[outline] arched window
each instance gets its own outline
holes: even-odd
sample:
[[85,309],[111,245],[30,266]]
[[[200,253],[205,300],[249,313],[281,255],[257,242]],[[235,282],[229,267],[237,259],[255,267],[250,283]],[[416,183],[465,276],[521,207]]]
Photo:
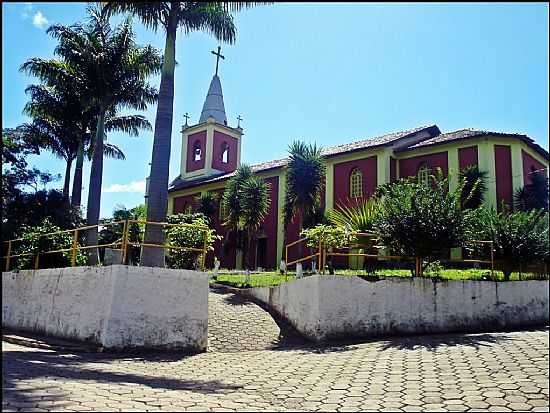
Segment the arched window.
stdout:
[[228,163],[229,147],[230,146],[226,143],[228,142],[223,142],[221,146],[221,162],[224,163]]
[[196,140],[193,146],[193,157],[194,161],[200,161],[202,157],[202,153],[200,141]]
[[351,171],[350,177],[350,198],[358,198],[363,196],[363,192],[362,188],[363,184],[363,175],[361,171],[357,167]]
[[429,185],[429,179],[431,171],[427,163],[423,163],[419,168],[417,172],[417,177],[418,183],[425,185]]

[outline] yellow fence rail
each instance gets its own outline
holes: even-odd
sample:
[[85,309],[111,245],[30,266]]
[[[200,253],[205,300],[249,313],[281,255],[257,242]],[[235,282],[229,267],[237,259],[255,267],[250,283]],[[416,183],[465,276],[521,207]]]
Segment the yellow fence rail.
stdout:
[[[154,222],[142,220],[123,220],[81,227],[74,229],[64,230],[40,235],[39,239],[64,233],[72,233],[72,243],[71,248],[60,249],[51,251],[37,251],[19,254],[12,254],[14,246],[18,242],[27,241],[23,238],[20,238],[4,241],[7,246],[7,251],[6,255],[2,257],[5,261],[5,272],[9,271],[13,258],[34,256],[34,269],[38,269],[41,255],[58,253],[71,252],[71,267],[77,266],[77,257],[78,251],[83,250],[111,247],[112,249],[122,251],[122,263],[126,265],[128,258],[128,246],[160,248],[171,250],[179,250],[196,252],[200,253],[201,258],[200,265],[201,269],[205,269],[207,250],[207,237],[208,227],[194,224],[175,224],[163,222]],[[190,227],[204,232],[204,242],[201,248],[189,247],[165,244],[161,245],[148,243],[137,241],[130,241],[129,233],[131,224],[156,225],[166,227]],[[114,226],[116,225],[123,225],[122,234],[121,238],[112,243],[89,245],[80,245],[78,241],[80,236],[83,232],[94,228]]]
[[[319,243],[319,249],[317,253],[313,254],[288,262],[288,249],[296,244],[307,241],[306,237],[285,245],[285,260],[286,268],[291,265],[302,262],[317,256],[319,264],[319,271],[324,275],[327,257],[332,256],[337,256],[375,258],[381,261],[395,260],[408,261],[415,261],[415,268],[416,274],[422,274],[422,258],[391,255],[355,252],[349,251],[356,248],[362,249],[366,248],[364,244],[354,243],[342,248],[336,249],[348,249],[348,252],[337,252],[329,251],[322,239]],[[494,266],[495,266],[493,241],[477,240],[469,241],[470,244],[479,244],[489,246],[490,252],[490,260],[474,259],[449,259],[444,261],[452,262],[469,263],[477,263],[490,264],[491,268],[491,278],[494,278]],[[379,239],[378,234],[362,232],[353,234],[356,237],[364,237],[371,238],[375,244]],[[385,246],[377,245],[372,245],[369,247],[381,251]]]

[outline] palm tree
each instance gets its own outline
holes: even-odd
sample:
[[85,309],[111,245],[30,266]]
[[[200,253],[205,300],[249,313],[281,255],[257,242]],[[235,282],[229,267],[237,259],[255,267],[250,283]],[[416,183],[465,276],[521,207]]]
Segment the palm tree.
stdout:
[[[320,204],[320,198],[323,187],[323,181],[326,171],[325,161],[321,154],[321,149],[314,144],[306,145],[304,142],[296,141],[289,146],[289,159],[286,170],[286,185],[287,185],[283,211],[285,227],[296,217],[299,219],[299,234],[303,228],[304,219],[315,214]],[[299,244],[299,255],[302,256],[302,244]]]
[[198,206],[197,211],[205,215],[208,220],[212,223],[216,212],[216,202],[217,198],[215,194],[209,191],[203,192],[195,198],[195,200]]
[[253,174],[252,170],[249,165],[243,164],[237,168],[234,176],[229,180],[224,191],[221,204],[222,212],[224,218],[223,225],[229,229],[226,238],[226,242],[232,239],[236,241],[236,249],[242,250],[242,209],[240,197],[242,193],[242,188],[244,184]]
[[[135,44],[135,36],[132,30],[129,18],[113,30],[110,25],[108,13],[103,9],[88,7],[90,19],[87,25],[75,25],[71,27],[58,25],[50,27],[47,32],[60,41],[55,51],[65,60],[61,62],[45,61],[32,61],[32,72],[45,80],[55,79],[58,84],[64,82],[73,82],[78,84],[78,90],[82,92],[82,100],[97,108],[97,121],[92,145],[93,150],[87,209],[87,225],[97,225],[99,220],[103,166],[104,138],[107,114],[118,108],[130,108],[144,111],[148,104],[156,102],[158,95],[157,90],[147,83],[147,78],[159,72],[161,67],[161,58],[157,50],[150,46],[141,47]],[[97,245],[97,229],[88,231],[87,241],[88,245]],[[90,255],[91,264],[97,263],[97,252]]]
[[244,250],[245,251],[243,259],[246,268],[250,270],[249,253],[255,242],[257,235],[257,231],[264,221],[269,212],[270,200],[268,195],[269,185],[262,179],[253,174],[249,179],[245,181],[242,187],[241,203],[242,211],[242,226],[246,233],[247,245]]
[[79,109],[79,98],[76,94],[66,91],[60,91],[44,85],[31,85],[24,90],[30,97],[30,101],[24,106],[24,113],[32,118],[32,122],[29,126],[28,132],[35,134],[41,142],[41,146],[48,149],[56,156],[65,160],[66,166],[62,196],[68,205],[71,166],[77,155],[78,147],[78,126],[81,116]]
[[[232,43],[236,36],[236,29],[230,12],[253,6],[256,3],[242,2],[225,2],[221,3],[203,2],[103,2],[109,12],[129,12],[137,16],[145,26],[156,31],[161,25],[166,33],[163,65],[161,74],[160,91],[155,124],[148,199],[148,221],[161,222],[166,218],[167,206],[170,152],[173,117],[174,79],[177,28],[181,27],[186,33],[194,31],[205,31],[213,35],[217,40]],[[143,248],[142,264],[146,266],[164,266],[164,248]],[[147,224],[144,243],[164,244],[164,234],[160,226]]]
[[247,251],[249,250],[256,232],[263,222],[269,211],[270,201],[268,195],[268,184],[256,175],[254,175],[250,166],[243,164],[236,171],[235,176],[229,180],[222,198],[222,208],[225,218],[224,224],[237,236],[244,233],[245,237],[238,237],[242,239],[242,245],[238,245],[238,249],[242,249],[243,253],[243,261],[246,268],[250,269],[249,261]]
[[482,205],[485,191],[487,191],[487,183],[488,172],[479,170],[478,165],[472,165],[464,168],[460,171],[459,180],[463,183],[462,194],[462,207],[466,209],[475,209]]
[[548,179],[544,170],[539,171],[531,171],[531,181],[532,182],[517,190],[514,195],[514,206],[516,210],[528,212],[534,209],[541,209],[548,211],[549,202],[548,199],[549,188]]

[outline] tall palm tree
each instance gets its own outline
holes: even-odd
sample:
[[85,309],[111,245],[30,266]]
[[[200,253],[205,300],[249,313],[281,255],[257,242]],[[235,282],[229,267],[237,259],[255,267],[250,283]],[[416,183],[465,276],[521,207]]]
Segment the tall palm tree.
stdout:
[[[286,185],[287,185],[283,211],[285,227],[294,219],[298,218],[299,230],[300,234],[303,228],[304,219],[315,214],[320,205],[320,198],[324,183],[323,184],[326,171],[326,167],[324,159],[321,154],[321,148],[317,147],[316,144],[308,145],[303,142],[295,141],[289,147],[289,161],[286,168]],[[302,255],[302,243],[299,246],[299,254]]]
[[462,207],[466,209],[475,209],[482,205],[485,193],[487,190],[488,171],[481,171],[477,165],[471,165],[462,169],[459,174],[459,181],[463,184],[461,198]]
[[[97,225],[99,220],[103,166],[104,138],[106,127],[106,115],[112,111],[122,107],[140,110],[145,110],[148,104],[156,102],[158,95],[157,90],[147,83],[148,77],[159,72],[161,67],[161,58],[157,50],[150,46],[140,47],[136,43],[129,18],[113,30],[110,25],[108,13],[104,9],[88,7],[89,21],[86,25],[75,25],[71,27],[56,25],[49,28],[47,32],[60,41],[54,52],[63,58],[63,62],[41,61],[33,62],[32,69],[34,74],[46,80],[55,79],[58,84],[64,82],[76,82],[80,91],[84,102],[97,108],[97,121],[92,145],[93,150],[87,209],[87,225]],[[88,231],[87,241],[88,245],[97,245],[97,229]],[[97,252],[90,254],[91,265],[97,262]]]
[[[268,195],[268,185],[260,178],[254,175],[250,166],[243,164],[236,171],[235,175],[228,182],[222,198],[222,210],[225,218],[224,223],[235,235],[244,241],[237,247],[243,251],[243,261],[246,268],[250,268],[247,251],[248,251],[256,231],[262,224],[269,211],[270,201]],[[246,237],[239,237],[237,236],[244,232]]]
[[209,222],[213,223],[214,218],[216,211],[216,203],[218,198],[213,192],[207,191],[208,192],[203,192],[198,196],[194,199],[197,205],[197,211],[205,215]]
[[[181,27],[186,33],[194,31],[205,31],[211,34],[218,40],[233,43],[236,35],[236,30],[231,13],[245,7],[252,7],[255,3],[249,2],[224,2],[220,3],[208,2],[103,2],[109,12],[130,12],[139,18],[145,26],[156,31],[161,25],[166,33],[164,59],[161,76],[159,99],[155,121],[154,136],[149,186],[147,221],[160,222],[166,219],[170,154],[173,117],[174,79],[177,29]],[[164,266],[164,248],[143,248],[142,264],[146,266]],[[160,226],[154,225],[147,225],[145,235],[145,243],[163,244],[164,234]]]
[[66,90],[62,92],[46,85],[29,85],[25,91],[31,98],[24,108],[24,113],[31,117],[33,121],[28,132],[34,133],[39,139],[41,145],[49,150],[55,155],[65,160],[66,166],[62,196],[68,205],[71,166],[77,155],[79,135],[78,133],[81,114],[79,110],[79,96]]
[[246,269],[250,269],[250,262],[249,253],[251,249],[255,244],[257,235],[257,231],[261,226],[269,212],[270,203],[270,199],[268,195],[269,185],[262,179],[253,174],[249,179],[245,181],[242,187],[241,203],[242,211],[242,226],[246,232],[247,245],[244,249],[244,261]]

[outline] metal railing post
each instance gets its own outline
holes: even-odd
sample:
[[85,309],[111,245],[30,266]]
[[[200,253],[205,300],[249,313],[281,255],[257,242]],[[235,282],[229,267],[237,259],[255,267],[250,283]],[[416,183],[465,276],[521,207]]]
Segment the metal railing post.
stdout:
[[8,247],[6,259],[6,265],[5,270],[6,272],[9,271],[10,258],[12,245],[12,241],[10,239],[8,242]]
[[493,245],[493,241],[492,241],[488,244],[490,245],[491,253],[491,277],[493,280],[495,279],[494,274],[494,258]]
[[38,251],[35,259],[35,264],[34,269],[37,270],[39,266],[39,253]]
[[128,240],[129,234],[128,235],[129,229],[129,221],[127,218],[124,223],[123,231],[122,248],[122,265],[126,265],[127,257],[128,244]]
[[207,231],[205,228],[204,232],[204,236],[203,249],[201,263],[202,270],[205,271],[206,254],[207,250]]
[[319,259],[317,260],[317,264],[319,272],[320,275],[324,267],[323,266],[323,239],[321,238],[319,238]]
[[78,242],[78,229],[75,229],[73,236],[73,240],[71,254],[71,266],[74,267],[76,266],[76,258]]

